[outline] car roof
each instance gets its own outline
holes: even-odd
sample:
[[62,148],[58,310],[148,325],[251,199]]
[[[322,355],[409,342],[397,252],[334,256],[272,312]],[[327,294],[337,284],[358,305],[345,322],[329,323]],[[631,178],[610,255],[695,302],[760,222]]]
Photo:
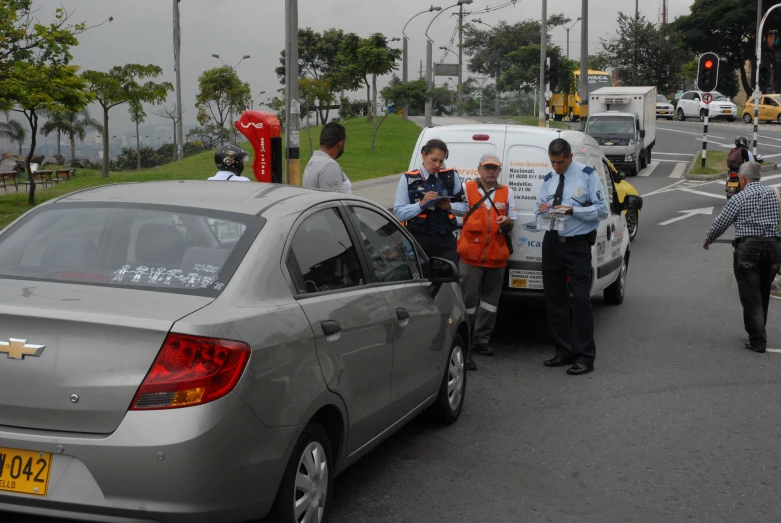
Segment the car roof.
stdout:
[[460,134],[468,136],[476,134],[507,133],[506,141],[522,139],[530,144],[547,146],[554,139],[560,137],[568,141],[573,148],[588,144],[599,148],[598,143],[591,137],[579,131],[567,130],[562,130],[525,125],[472,124],[459,124],[434,127],[424,129],[423,134],[426,139],[436,138],[440,135],[445,137]]
[[171,205],[256,215],[284,201],[288,210],[301,210],[323,202],[350,199],[360,201],[370,201],[360,197],[282,184],[189,180],[167,181],[113,184],[94,187],[71,193],[59,198],[56,202],[122,203],[133,204]]

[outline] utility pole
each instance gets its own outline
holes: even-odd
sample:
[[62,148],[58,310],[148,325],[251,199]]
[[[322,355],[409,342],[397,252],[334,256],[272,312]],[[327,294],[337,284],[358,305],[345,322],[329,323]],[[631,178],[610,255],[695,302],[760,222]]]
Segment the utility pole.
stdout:
[[427,38],[426,67],[426,84],[429,93],[426,98],[425,109],[425,127],[431,127],[432,125],[433,107],[431,91],[433,90],[433,85],[432,81],[433,75],[432,67],[433,53],[433,43],[431,39]]
[[[403,84],[407,86],[408,80],[408,71],[409,67],[408,60],[408,38],[404,34],[403,41]],[[409,120],[409,105],[405,104],[403,108],[403,120]]]
[[463,4],[459,4],[459,38],[458,61],[458,79],[457,102],[457,108],[456,115],[461,117],[463,110],[463,35],[463,21],[464,11]]
[[291,185],[301,185],[300,174],[300,110],[299,89],[298,16],[298,0],[286,0],[286,81],[287,85],[286,100],[286,133],[287,155],[287,183]]
[[588,102],[589,98],[588,87],[588,0],[582,0],[582,9],[581,22],[582,26],[581,45],[581,62],[580,85],[580,100],[581,98],[580,114],[581,130],[584,130],[588,114]]
[[182,105],[181,80],[181,64],[180,60],[181,42],[181,28],[180,23],[179,0],[173,0],[173,6],[174,28],[174,51],[176,80],[177,120],[175,131],[175,139],[177,146],[177,159],[181,161],[184,157],[183,140]]
[[758,0],[757,13],[757,27],[755,37],[756,47],[755,70],[755,90],[753,94],[754,100],[754,111],[753,142],[752,153],[756,158],[757,152],[758,133],[759,113],[759,106],[761,97],[759,81],[759,71],[761,63],[762,20],[762,0]]
[[538,118],[540,127],[545,127],[545,122],[544,109],[545,103],[546,81],[547,38],[547,0],[542,0],[541,34],[540,55],[539,101],[539,109]]

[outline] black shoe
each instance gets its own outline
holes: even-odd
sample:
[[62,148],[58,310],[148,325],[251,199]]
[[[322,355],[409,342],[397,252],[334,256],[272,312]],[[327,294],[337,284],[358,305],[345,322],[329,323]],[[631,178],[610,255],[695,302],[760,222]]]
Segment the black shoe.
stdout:
[[590,366],[583,363],[576,363],[567,370],[567,374],[572,375],[581,375],[589,373],[593,371],[593,366]]
[[466,364],[466,369],[469,371],[473,371],[477,370],[477,367],[470,356],[467,361]]
[[473,352],[475,352],[484,356],[494,356],[495,352],[487,345],[475,345],[473,348]]
[[545,367],[559,367],[569,365],[574,361],[569,358],[564,358],[559,356],[555,356],[554,358],[544,361],[543,363]]
[[757,353],[765,353],[766,349],[765,348],[761,348],[753,347],[750,343],[746,343],[744,346],[745,348]]

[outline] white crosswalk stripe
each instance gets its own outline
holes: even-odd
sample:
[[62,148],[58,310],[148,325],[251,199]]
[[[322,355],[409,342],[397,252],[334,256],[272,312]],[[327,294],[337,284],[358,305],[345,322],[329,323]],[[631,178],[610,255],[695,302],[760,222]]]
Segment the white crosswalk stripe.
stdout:
[[681,178],[684,173],[686,169],[687,165],[686,163],[677,163],[673,170],[669,176],[671,178]]
[[647,177],[650,176],[659,165],[659,161],[652,161],[647,167],[639,172],[637,176],[643,177]]

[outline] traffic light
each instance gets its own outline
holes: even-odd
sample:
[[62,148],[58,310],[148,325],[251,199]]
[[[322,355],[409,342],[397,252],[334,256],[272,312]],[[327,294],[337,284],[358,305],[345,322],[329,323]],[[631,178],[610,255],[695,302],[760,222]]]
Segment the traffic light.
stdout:
[[556,91],[558,86],[559,68],[559,57],[553,53],[549,58],[550,64],[546,72],[546,83],[548,83],[551,91]]
[[697,82],[698,89],[703,92],[711,92],[716,90],[718,81],[719,57],[714,53],[710,52],[702,55],[699,60]]
[[762,64],[764,65],[760,65],[759,72],[759,87],[761,92],[767,92],[770,82],[770,75],[769,66]]

